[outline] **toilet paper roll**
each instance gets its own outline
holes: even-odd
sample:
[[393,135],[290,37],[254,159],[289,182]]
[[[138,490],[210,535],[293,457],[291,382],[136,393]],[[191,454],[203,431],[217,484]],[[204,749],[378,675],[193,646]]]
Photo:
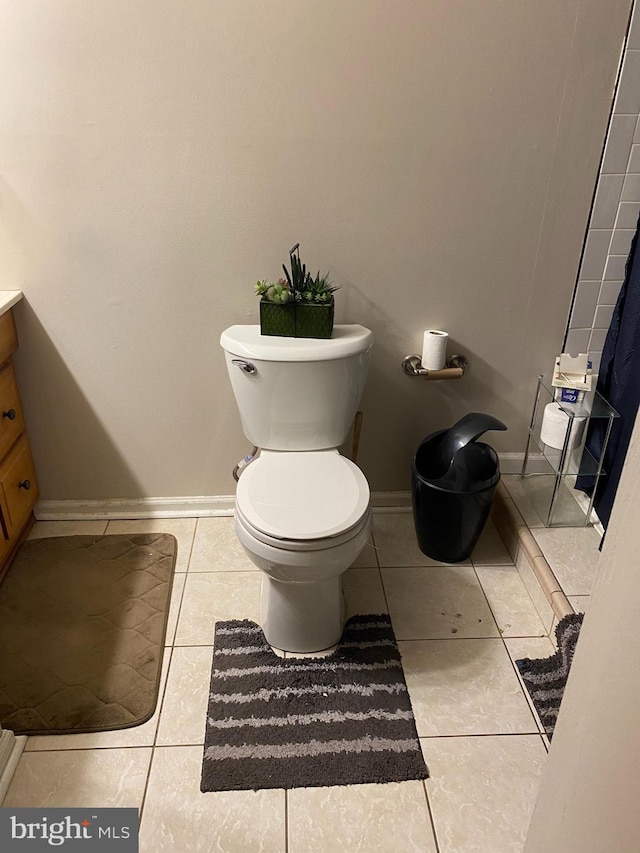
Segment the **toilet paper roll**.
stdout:
[[445,368],[448,334],[446,331],[436,330],[425,330],[423,336],[423,343],[421,360],[422,366],[430,370],[439,370]]
[[[555,449],[562,450],[571,418],[557,403],[553,402],[546,405],[544,410],[541,428],[540,439],[547,446]],[[586,423],[586,417],[577,417],[572,420],[568,451],[574,450],[582,441]]]

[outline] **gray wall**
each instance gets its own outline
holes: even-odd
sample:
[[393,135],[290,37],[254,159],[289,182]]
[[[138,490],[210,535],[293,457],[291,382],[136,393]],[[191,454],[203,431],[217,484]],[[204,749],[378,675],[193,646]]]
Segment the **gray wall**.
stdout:
[[566,337],[565,349],[573,353],[588,352],[597,372],[606,335],[618,294],[624,278],[625,266],[640,211],[640,14],[636,3],[624,52],[617,92],[609,128],[582,260]]
[[[502,451],[522,451],[536,374],[548,367],[560,346],[578,265],[631,0],[400,1],[396,2],[258,0],[150,0],[81,4],[67,0],[22,0],[4,7],[0,39],[0,286],[23,288],[26,299],[17,312],[22,345],[17,365],[44,499],[70,499],[231,494],[231,467],[247,450],[226,377],[218,336],[228,324],[258,322],[253,281],[278,274],[287,249],[298,239],[309,266],[328,270],[344,287],[338,294],[337,321],[368,324],[377,338],[366,396],[360,462],[375,491],[407,489],[409,461],[419,438],[470,410],[490,411],[510,426],[494,443]],[[448,328],[454,350],[468,354],[472,368],[461,382],[432,384],[403,376],[399,362],[408,351],[419,351],[423,328]]]

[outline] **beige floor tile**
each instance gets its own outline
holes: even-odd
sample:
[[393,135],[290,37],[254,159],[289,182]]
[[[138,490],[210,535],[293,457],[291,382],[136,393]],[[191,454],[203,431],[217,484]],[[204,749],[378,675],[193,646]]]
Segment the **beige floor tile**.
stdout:
[[387,606],[379,572],[368,569],[352,568],[346,571],[343,576],[343,588],[345,603],[346,619],[355,614],[387,613]]
[[471,555],[471,561],[475,566],[484,565],[512,564],[513,561],[493,521],[489,519],[484,528],[479,540],[474,549]]
[[120,730],[82,734],[29,737],[25,748],[26,752],[35,751],[104,748],[124,748],[129,747],[152,746],[154,742],[163,700],[171,656],[171,649],[165,647],[158,699],[154,714],[149,721],[140,725]]
[[173,535],[177,541],[177,548],[176,573],[187,572],[194,536],[196,524],[196,518],[184,518],[168,519],[158,518],[156,519],[124,520],[114,520],[109,522],[107,529],[107,534],[134,533],[165,533]]
[[565,595],[589,595],[597,572],[600,553],[598,549],[602,537],[592,528],[555,528],[531,530],[553,571]]
[[178,745],[203,744],[213,655],[213,646],[186,646],[174,648],[162,709],[162,713],[156,741],[158,745]]
[[401,641],[399,647],[419,736],[429,736],[517,733],[536,733],[538,729],[508,654],[501,639]]
[[422,853],[435,853],[436,849],[422,782],[410,781],[401,783],[310,788],[296,788],[288,792],[288,853],[342,853],[346,851],[360,851],[364,853],[390,853],[394,851]]
[[395,634],[398,639],[458,638],[499,636],[499,632],[477,577],[473,568],[464,566],[434,566],[428,567],[394,568],[381,569],[383,582]]
[[[373,516],[373,528],[379,563],[380,567],[401,567],[431,565],[443,565],[423,554],[418,547],[412,512],[403,512],[381,513],[375,512]],[[469,560],[465,562],[457,565],[469,565]]]
[[[529,525],[530,529],[545,527],[549,522],[549,513],[556,484],[555,477],[550,472],[542,476],[529,476],[520,481],[519,486],[525,498],[513,498],[522,500],[526,512],[521,514],[526,515],[534,520],[534,512],[541,521],[538,525],[534,522]],[[565,527],[583,527],[588,501],[587,496],[574,488],[575,477],[561,478],[556,496],[551,520],[554,525],[561,525]],[[557,455],[552,459],[550,455],[548,461],[543,464],[548,469],[549,460],[553,466],[559,463],[560,452],[556,451]],[[548,448],[546,454],[555,453]],[[526,500],[528,500],[531,510],[527,508]]]
[[186,573],[174,574],[168,620],[165,641],[166,646],[172,645],[174,641],[181,604],[186,578]]
[[574,609],[576,613],[585,613],[590,599],[590,595],[578,595],[574,596],[568,596],[570,602]]
[[542,488],[544,478],[539,478],[531,477],[526,480],[526,491],[523,485],[523,481],[519,475],[503,475],[502,480],[527,526],[531,529],[538,527],[544,527],[544,522],[532,503],[529,495],[537,489],[536,480]]
[[285,794],[284,790],[243,791],[200,793],[200,780],[203,751],[202,746],[183,746],[179,747],[160,747],[155,750],[142,817],[140,837],[140,853],[228,853],[284,853],[286,846],[285,813]]
[[423,748],[431,773],[427,786],[440,853],[518,853],[522,850],[539,785],[541,772],[546,758],[546,752],[539,736],[515,736],[437,739],[423,742]]
[[107,525],[107,521],[101,520],[93,520],[79,521],[72,520],[68,521],[37,521],[34,525],[29,534],[28,539],[40,538],[58,536],[83,535],[104,535]]
[[199,518],[197,523],[189,572],[253,571],[258,572],[257,568],[247,556],[236,535],[234,517],[219,517]]
[[250,619],[258,623],[261,576],[259,572],[237,572],[187,573],[185,586],[175,639],[175,645],[213,645],[214,627],[216,621],[235,619]]
[[152,752],[151,748],[124,749],[58,750],[51,752],[23,752],[2,807],[131,807],[140,808]]
[[514,669],[520,682],[527,701],[531,709],[538,728],[541,733],[545,733],[545,728],[539,717],[527,688],[522,680],[517,666],[515,662],[523,658],[537,659],[548,658],[556,652],[556,648],[550,637],[532,638],[521,638],[505,639],[505,643],[508,652],[514,664]]
[[543,636],[546,630],[515,566],[497,565],[499,566],[477,566],[476,571],[502,636]]
[[548,657],[556,652],[556,648],[550,637],[532,637],[508,638],[504,640],[508,653],[513,661],[524,658],[541,658]]

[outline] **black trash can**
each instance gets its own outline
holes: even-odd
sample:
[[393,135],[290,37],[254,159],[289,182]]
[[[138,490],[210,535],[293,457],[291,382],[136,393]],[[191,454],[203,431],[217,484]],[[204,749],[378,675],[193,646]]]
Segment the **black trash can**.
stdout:
[[492,447],[476,439],[488,430],[506,430],[507,426],[492,416],[480,413],[469,413],[448,430],[435,431],[422,441],[417,450],[412,463],[412,495],[414,520],[418,544],[424,554],[438,561],[454,563],[467,559],[475,546],[488,518],[500,476],[498,455]]

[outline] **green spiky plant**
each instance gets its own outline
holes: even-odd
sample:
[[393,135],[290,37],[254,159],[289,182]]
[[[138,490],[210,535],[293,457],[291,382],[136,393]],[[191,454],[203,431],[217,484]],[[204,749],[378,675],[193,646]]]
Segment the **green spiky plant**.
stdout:
[[314,279],[309,273],[303,288],[301,301],[318,304],[327,304],[333,299],[333,294],[341,285],[332,285],[327,274],[321,276],[319,271]]
[[299,242],[289,251],[290,259],[291,273],[283,263],[283,268],[290,291],[295,301],[301,301],[302,296],[309,274],[306,269],[306,265],[301,263],[299,255]]
[[341,286],[331,284],[328,274],[322,275],[319,270],[314,278],[307,270],[305,264],[300,261],[299,254],[299,243],[290,250],[290,270],[283,264],[283,270],[286,278],[282,278],[276,283],[269,283],[266,279],[257,282],[255,286],[256,294],[276,304],[287,304],[290,300],[298,303],[327,304],[333,299],[332,294]]
[[333,327],[334,307],[333,293],[338,289],[339,285],[333,285],[329,279],[328,274],[322,275],[319,270],[314,278],[299,258],[299,243],[290,250],[290,269],[283,265],[285,277],[274,283],[269,283],[266,279],[256,282],[255,293],[261,297],[260,312],[261,334],[286,336],[326,338],[331,337]]

